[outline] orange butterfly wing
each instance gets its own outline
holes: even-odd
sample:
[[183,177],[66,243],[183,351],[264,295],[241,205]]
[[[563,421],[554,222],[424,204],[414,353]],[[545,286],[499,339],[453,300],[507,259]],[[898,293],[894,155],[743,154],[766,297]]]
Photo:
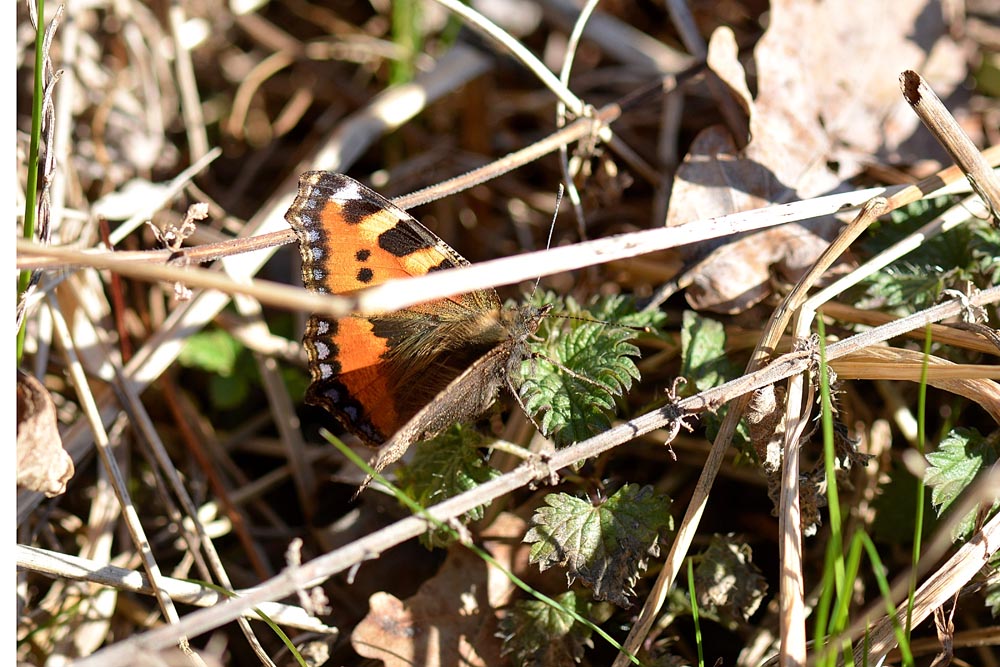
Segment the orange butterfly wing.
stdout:
[[[508,336],[498,317],[501,305],[495,291],[483,290],[371,318],[355,316],[336,319],[313,315],[309,320],[303,339],[313,380],[306,394],[306,402],[324,407],[370,445],[381,445],[476,360]],[[468,264],[466,260],[415,219],[378,194],[345,175],[315,171],[301,175],[298,194],[285,217],[298,235],[304,285],[313,292],[344,294],[392,280]]]

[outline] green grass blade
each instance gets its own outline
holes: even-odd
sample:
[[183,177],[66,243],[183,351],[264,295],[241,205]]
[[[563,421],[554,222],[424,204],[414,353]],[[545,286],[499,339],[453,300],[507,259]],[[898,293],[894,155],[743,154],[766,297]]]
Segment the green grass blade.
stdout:
[[695,633],[696,644],[698,653],[698,667],[704,667],[704,652],[699,617],[698,607],[696,598],[694,574],[693,569],[693,561],[689,558],[687,563],[688,565],[687,569],[688,587]]
[[[36,0],[37,17],[32,112],[32,121],[28,160],[23,231],[24,239],[33,240],[35,233],[35,222],[39,171],[40,167],[39,155],[42,115],[44,76],[44,0]],[[23,320],[17,332],[16,343],[16,363],[20,364],[23,352],[25,333],[25,324]],[[18,280],[17,293],[19,300],[27,288],[31,279],[31,270],[21,270]]]
[[[912,555],[907,605],[906,628],[906,636],[910,638],[912,629],[912,616],[917,578],[917,568],[921,551],[925,496],[926,488],[922,477],[918,480]],[[918,397],[917,424],[917,447],[922,459],[925,457],[926,439],[926,406],[927,378],[932,338],[930,323],[925,328],[924,346]]]

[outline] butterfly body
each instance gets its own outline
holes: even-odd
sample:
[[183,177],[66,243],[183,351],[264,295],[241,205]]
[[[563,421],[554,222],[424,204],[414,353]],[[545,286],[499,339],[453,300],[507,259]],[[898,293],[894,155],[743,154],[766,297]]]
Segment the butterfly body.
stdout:
[[[395,460],[413,443],[433,436],[454,422],[476,418],[488,409],[503,386],[510,386],[526,353],[526,341],[534,334],[548,307],[503,308],[495,289],[476,291],[374,316],[349,316],[337,319],[315,315],[308,322],[303,339],[312,378],[305,402],[324,407],[367,444],[381,448],[374,462],[377,470]],[[391,280],[469,264],[466,260],[415,219],[378,194],[346,176],[327,172],[307,172],[301,176],[298,194],[285,217],[298,235],[304,285],[313,292],[346,294]]]

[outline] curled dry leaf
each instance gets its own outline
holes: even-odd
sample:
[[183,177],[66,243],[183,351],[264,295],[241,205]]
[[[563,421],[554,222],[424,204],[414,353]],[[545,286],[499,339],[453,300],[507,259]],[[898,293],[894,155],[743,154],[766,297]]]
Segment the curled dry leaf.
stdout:
[[[750,115],[751,142],[740,152],[726,130],[719,126],[708,127],[696,137],[676,176],[666,222],[667,226],[835,192],[862,168],[862,162],[886,156],[900,160],[900,146],[911,139],[919,121],[914,117],[904,123],[905,102],[891,89],[902,70],[912,66],[933,74],[935,89],[948,94],[963,78],[962,65],[937,4],[926,0],[880,1],[869,3],[806,3],[782,0],[771,3],[771,23],[755,50],[757,97],[749,104],[738,78],[741,68],[727,30],[712,36],[708,58],[714,71],[729,85]],[[730,313],[744,311],[770,294],[773,275],[793,283],[806,271],[839,228],[839,221],[831,217],[793,224],[699,246],[689,261],[696,264],[689,274],[688,302],[695,308]]]
[[55,404],[45,387],[34,377],[18,371],[17,376],[17,485],[30,490],[41,492],[50,497],[62,494],[74,473],[73,461],[63,448],[57,424]]

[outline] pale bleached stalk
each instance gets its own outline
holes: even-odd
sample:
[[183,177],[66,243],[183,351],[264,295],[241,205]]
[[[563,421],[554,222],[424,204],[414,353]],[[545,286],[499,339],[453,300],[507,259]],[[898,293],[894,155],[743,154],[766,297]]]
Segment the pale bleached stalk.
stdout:
[[[163,591],[160,585],[162,575],[154,557],[123,477],[113,454],[110,450],[110,443],[85,373],[75,351],[75,346],[68,326],[56,302],[51,301],[50,306],[56,336],[66,356],[67,368],[93,436],[101,462],[106,471],[119,503],[125,524],[148,575],[160,608],[169,624],[179,623],[180,617],[172,601]],[[174,640],[187,655],[200,663],[200,658],[191,650],[186,635],[178,635]]]
[[[152,595],[153,590],[148,577],[144,572],[122,568],[106,563],[20,544],[15,546],[16,566],[20,569],[39,573],[56,579],[81,581],[139,594]],[[299,607],[273,602],[263,602],[257,609],[281,626],[326,634],[336,634],[339,630],[323,623]],[[187,580],[162,577],[160,581],[161,589],[176,602],[202,607],[209,607],[223,602],[229,598],[214,589]],[[255,610],[248,609],[242,614],[245,619],[261,620]],[[238,596],[242,591],[234,591]]]
[[498,42],[538,78],[541,83],[547,88],[577,116],[583,115],[584,103],[578,98],[533,54],[517,40],[469,6],[457,0],[434,0],[459,16],[468,24]]

